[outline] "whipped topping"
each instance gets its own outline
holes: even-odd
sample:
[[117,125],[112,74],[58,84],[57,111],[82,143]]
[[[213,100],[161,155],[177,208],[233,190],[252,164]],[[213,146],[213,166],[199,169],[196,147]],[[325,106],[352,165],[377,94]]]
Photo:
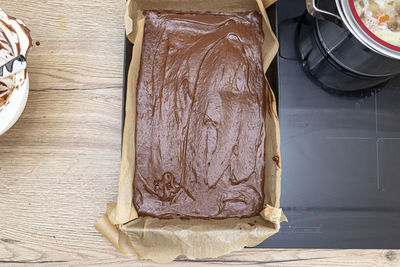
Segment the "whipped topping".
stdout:
[[0,32],[0,66],[2,66],[14,58],[14,53],[11,45],[7,37],[5,32],[3,30],[1,31]]
[[[26,58],[29,50],[32,46],[32,41],[29,30],[21,20],[9,16],[0,8],[0,67],[21,54]],[[26,77],[26,71],[22,71],[14,75],[0,79],[0,112],[3,106],[7,104],[12,93],[22,85],[25,83]]]

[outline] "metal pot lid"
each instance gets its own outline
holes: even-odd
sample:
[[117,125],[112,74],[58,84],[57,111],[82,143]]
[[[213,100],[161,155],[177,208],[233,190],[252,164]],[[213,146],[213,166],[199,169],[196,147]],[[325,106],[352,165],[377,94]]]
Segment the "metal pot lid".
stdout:
[[[387,9],[394,8],[398,4],[400,11],[400,1],[382,0],[337,0],[338,8],[342,13],[342,18],[349,29],[359,40],[370,48],[386,56],[397,59],[400,59],[400,12],[397,14],[399,22],[398,28],[395,32],[391,30],[389,25],[389,21],[397,18],[391,18],[386,14],[381,6],[387,5]],[[359,13],[361,4],[364,9],[360,15]],[[394,10],[389,10],[393,13],[397,11]]]

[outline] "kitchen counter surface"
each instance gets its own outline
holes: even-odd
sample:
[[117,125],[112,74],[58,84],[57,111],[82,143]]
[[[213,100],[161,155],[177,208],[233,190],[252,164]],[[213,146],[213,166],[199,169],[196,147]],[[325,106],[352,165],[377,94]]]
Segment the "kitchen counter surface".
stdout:
[[[95,1],[61,0],[42,1],[32,0],[2,0],[0,5],[8,14],[22,19],[31,30],[34,46],[28,58],[31,89],[27,106],[21,118],[13,128],[0,138],[0,265],[18,266],[29,264],[56,266],[86,265],[99,266],[151,266],[156,265],[149,261],[140,261],[121,255],[92,226],[103,215],[107,203],[116,201],[119,171],[121,140],[121,114],[124,28],[123,24],[124,0]],[[261,249],[246,249],[217,259],[198,261],[176,260],[171,266],[199,266],[220,264],[243,265],[259,264],[273,266],[400,266],[400,251],[384,250]]]

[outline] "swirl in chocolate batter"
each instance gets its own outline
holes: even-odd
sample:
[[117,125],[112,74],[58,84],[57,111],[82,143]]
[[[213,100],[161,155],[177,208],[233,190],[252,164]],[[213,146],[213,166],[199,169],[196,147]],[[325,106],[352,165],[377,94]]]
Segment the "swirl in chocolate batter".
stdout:
[[[29,30],[22,21],[13,17],[9,16],[0,8],[0,67],[4,65],[11,60],[20,55],[24,56],[26,59],[28,52],[32,46],[32,41]],[[0,111],[2,110],[3,106],[7,104],[14,90],[19,88],[26,80],[26,70],[18,74],[0,79]]]
[[257,215],[263,207],[264,155],[265,129],[265,78],[262,67],[261,49],[263,40],[262,23],[261,17],[257,12],[235,13],[179,13],[168,11],[146,11],[141,64],[137,89],[136,169],[134,185],[134,204],[140,215],[156,216],[163,218],[186,217],[210,218],[245,217]]

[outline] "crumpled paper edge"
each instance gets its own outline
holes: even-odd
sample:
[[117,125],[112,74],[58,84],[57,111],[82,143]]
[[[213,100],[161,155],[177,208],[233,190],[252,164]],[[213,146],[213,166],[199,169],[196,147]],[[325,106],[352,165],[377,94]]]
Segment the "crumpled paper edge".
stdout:
[[[215,258],[236,251],[243,249],[244,246],[255,246],[279,231],[279,223],[275,224],[265,220],[260,216],[251,218],[237,219],[211,220],[201,220],[201,223],[194,224],[189,220],[172,219],[168,220],[146,217],[141,217],[126,224],[120,225],[115,223],[113,216],[115,216],[115,204],[109,204],[106,215],[95,224],[96,229],[100,232],[123,254],[135,256],[140,259],[150,259],[159,263],[165,263],[173,261],[178,256],[183,255],[190,259]],[[159,230],[159,224],[162,224],[163,230]],[[183,239],[190,242],[182,242]],[[137,243],[142,243],[138,247]]]
[[[266,120],[267,136],[265,154],[272,157],[266,159],[266,171],[264,187],[265,195],[264,205],[265,209],[257,216],[252,218],[212,220],[193,219],[189,220],[173,219],[168,220],[148,217],[139,217],[133,205],[133,185],[135,161],[130,155],[135,155],[134,131],[136,124],[136,87],[139,70],[143,35],[137,34],[144,26],[144,19],[140,10],[140,5],[153,5],[155,9],[158,3],[175,2],[175,7],[172,3],[171,9],[178,10],[190,10],[190,6],[180,5],[182,1],[187,4],[190,0],[173,1],[149,0],[128,0],[125,19],[128,39],[135,44],[133,50],[133,59],[129,71],[129,84],[127,96],[126,114],[135,115],[125,121],[124,142],[120,174],[118,204],[109,204],[105,215],[95,225],[96,229],[100,232],[122,253],[128,255],[135,255],[139,258],[151,259],[157,262],[168,262],[173,260],[178,256],[183,255],[191,259],[220,256],[247,246],[256,246],[264,240],[279,231],[280,223],[287,220],[280,207],[281,179],[280,152],[280,139],[279,124],[274,95],[268,83],[266,89],[269,108]],[[265,39],[262,49],[263,53],[263,66],[265,73],[278,50],[278,42],[272,31],[265,9],[276,1],[272,0],[238,1],[239,4],[250,5],[256,3],[264,19],[263,24]],[[249,10],[248,6],[242,9],[235,8],[236,12]],[[136,24],[132,19],[136,17]],[[236,1],[225,1],[231,3]]]

